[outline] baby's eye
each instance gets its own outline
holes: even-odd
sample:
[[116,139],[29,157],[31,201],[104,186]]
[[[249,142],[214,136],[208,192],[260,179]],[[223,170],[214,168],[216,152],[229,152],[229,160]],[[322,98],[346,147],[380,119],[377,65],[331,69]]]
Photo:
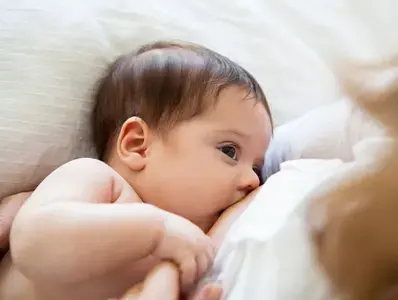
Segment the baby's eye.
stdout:
[[234,160],[237,160],[237,150],[234,146],[230,145],[220,146],[219,150],[229,157]]

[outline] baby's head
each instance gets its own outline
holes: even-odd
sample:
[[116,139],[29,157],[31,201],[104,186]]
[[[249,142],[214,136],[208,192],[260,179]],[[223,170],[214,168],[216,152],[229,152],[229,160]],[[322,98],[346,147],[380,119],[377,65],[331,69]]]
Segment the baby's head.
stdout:
[[219,213],[260,185],[260,174],[264,156],[272,131],[272,124],[267,101],[257,81],[244,69],[225,57],[199,45],[173,42],[157,42],[141,47],[136,51],[120,57],[111,65],[99,83],[96,93],[92,121],[94,141],[99,157],[116,170],[134,189],[143,201],[188,218],[205,229],[217,218]]

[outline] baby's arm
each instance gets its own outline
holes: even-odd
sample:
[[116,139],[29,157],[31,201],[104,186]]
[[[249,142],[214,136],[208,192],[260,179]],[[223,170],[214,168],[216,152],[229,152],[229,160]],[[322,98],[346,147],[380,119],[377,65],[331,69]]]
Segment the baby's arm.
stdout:
[[131,190],[131,203],[115,203],[122,193],[124,183],[117,173],[103,163],[92,159],[79,159],[71,162],[61,167],[46,178],[19,212],[12,227],[10,241],[13,261],[27,277],[32,277],[39,280],[47,280],[67,283],[85,280],[89,277],[103,274],[118,267],[140,259],[151,253],[156,247],[163,234],[163,213],[156,207],[138,202],[138,196]]
[[[178,269],[174,264],[165,262],[160,264],[153,270],[150,273],[142,283],[136,285],[128,291],[125,294],[120,300],[131,300],[135,299],[144,300],[160,299],[177,300],[179,293],[178,275],[179,275]],[[257,189],[241,201],[225,210],[208,234],[215,245],[218,249],[230,228],[240,215],[246,209],[253,199],[258,190]],[[221,300],[222,288],[218,283],[209,283],[196,290],[195,293],[188,299],[197,300]]]

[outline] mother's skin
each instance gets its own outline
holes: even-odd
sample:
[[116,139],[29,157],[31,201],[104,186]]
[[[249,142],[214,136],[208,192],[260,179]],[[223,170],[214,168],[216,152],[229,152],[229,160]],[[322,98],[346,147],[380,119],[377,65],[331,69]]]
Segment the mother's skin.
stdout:
[[[166,262],[161,264],[149,273],[144,282],[133,287],[119,300],[153,300],[157,299],[172,300],[177,300],[179,296],[178,271],[176,267],[170,263]],[[5,253],[8,247],[9,235],[12,222],[19,209],[31,193],[20,193],[3,199],[0,203],[0,252]],[[218,249],[232,224],[251,202],[258,189],[238,203],[232,206],[223,213],[209,232],[216,247]],[[14,278],[13,269],[9,267],[12,263],[8,254],[0,264],[0,295],[3,294],[2,290],[7,288],[7,290],[12,289],[20,290],[23,283],[23,278]],[[221,287],[214,284],[208,284],[201,289],[194,295],[193,300],[217,300],[221,299]],[[17,287],[13,282],[18,282]]]

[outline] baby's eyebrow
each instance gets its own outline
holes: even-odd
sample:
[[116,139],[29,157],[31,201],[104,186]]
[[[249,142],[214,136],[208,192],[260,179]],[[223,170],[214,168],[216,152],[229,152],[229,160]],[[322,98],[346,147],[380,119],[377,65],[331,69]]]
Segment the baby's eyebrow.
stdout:
[[214,133],[221,134],[231,134],[244,139],[248,139],[249,136],[245,133],[239,130],[235,129],[219,129],[214,131],[216,132]]

